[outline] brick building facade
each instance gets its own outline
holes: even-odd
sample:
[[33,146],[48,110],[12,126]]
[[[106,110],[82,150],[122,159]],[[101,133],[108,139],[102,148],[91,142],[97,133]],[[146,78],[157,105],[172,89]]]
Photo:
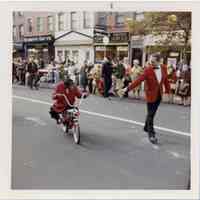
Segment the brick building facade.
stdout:
[[47,63],[52,59],[54,58],[54,48],[53,44],[54,40],[55,24],[55,14],[52,12],[13,12],[13,32],[14,50],[17,54],[15,55],[18,56],[18,52],[22,52],[19,55],[25,58],[30,57],[32,57],[37,60],[42,59]]

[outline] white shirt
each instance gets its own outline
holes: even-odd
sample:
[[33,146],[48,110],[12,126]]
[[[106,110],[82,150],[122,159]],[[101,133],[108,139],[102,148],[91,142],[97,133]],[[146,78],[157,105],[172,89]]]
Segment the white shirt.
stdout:
[[161,70],[161,66],[159,64],[158,68],[159,66],[159,69],[156,69],[154,70],[158,81],[160,84],[162,76]]

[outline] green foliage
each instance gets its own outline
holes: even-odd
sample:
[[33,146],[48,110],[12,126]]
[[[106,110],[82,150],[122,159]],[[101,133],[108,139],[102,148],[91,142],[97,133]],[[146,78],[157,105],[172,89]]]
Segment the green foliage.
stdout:
[[[150,34],[156,36],[156,38],[158,38],[156,42],[158,47],[159,48],[161,48],[161,46],[173,46],[173,47],[178,46],[183,46],[183,56],[185,59],[187,49],[190,48],[191,28],[191,12],[145,12],[144,14],[144,18],[142,21],[138,21],[134,20],[128,22],[128,25],[131,35],[146,35]],[[158,50],[162,52],[162,48]]]
[[[188,44],[191,34],[191,12],[148,12],[144,14],[145,16],[145,20],[147,25],[146,28],[146,33],[163,36],[165,35],[165,39],[163,40],[164,44],[175,45],[181,42],[185,46],[190,45]],[[175,20],[174,17],[174,16],[176,16]]]

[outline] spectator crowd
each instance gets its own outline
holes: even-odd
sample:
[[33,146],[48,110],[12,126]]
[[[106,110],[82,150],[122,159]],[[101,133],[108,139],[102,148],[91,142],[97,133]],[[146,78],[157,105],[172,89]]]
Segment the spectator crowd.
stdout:
[[[144,67],[148,65],[142,67],[137,59],[133,60],[133,66],[126,64],[123,59],[114,59],[106,58],[102,63],[94,64],[89,63],[86,61],[81,65],[83,66],[79,66],[74,62],[66,59],[63,63],[59,63],[55,61],[51,61],[49,64],[45,65],[42,59],[38,60],[31,59],[13,58],[12,77],[12,83],[21,85],[28,86],[32,89],[39,89],[39,85],[43,83],[47,83],[53,85],[66,78],[69,77],[78,85],[84,90],[88,90],[92,94],[99,95],[108,98],[111,96],[119,96],[121,95],[117,92],[121,89],[127,87],[130,83],[138,78],[143,73]],[[184,105],[189,105],[191,97],[191,68],[187,65],[180,64],[176,66],[172,65],[167,66],[168,72],[168,78],[170,82],[171,89],[171,93],[167,100],[168,103],[176,103]],[[123,98],[131,97],[137,99],[142,99],[144,94],[144,85],[139,85],[132,92],[124,94]]]

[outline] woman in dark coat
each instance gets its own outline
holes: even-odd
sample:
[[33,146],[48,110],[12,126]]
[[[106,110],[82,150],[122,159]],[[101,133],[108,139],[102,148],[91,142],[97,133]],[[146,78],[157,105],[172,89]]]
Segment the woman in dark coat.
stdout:
[[86,61],[82,67],[81,66],[80,73],[80,85],[84,90],[85,91],[87,87],[88,83],[87,72],[88,69],[86,68],[88,68],[86,63]]

